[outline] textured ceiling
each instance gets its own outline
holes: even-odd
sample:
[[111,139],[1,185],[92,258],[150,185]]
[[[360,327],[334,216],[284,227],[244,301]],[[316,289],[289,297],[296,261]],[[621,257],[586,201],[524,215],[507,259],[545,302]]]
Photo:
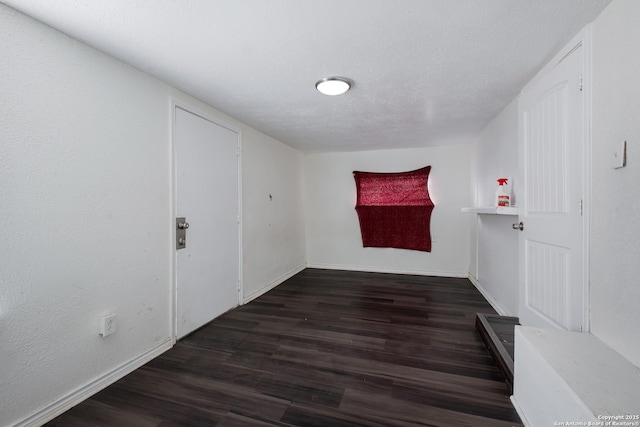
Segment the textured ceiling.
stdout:
[[[430,146],[461,142],[475,136],[575,34],[598,15],[611,0],[324,0],[320,1],[268,0],[1,0],[8,5],[167,82],[267,134],[306,152],[343,151]],[[356,84],[346,95],[335,97],[322,96],[315,89],[316,80],[335,75],[350,77]]]

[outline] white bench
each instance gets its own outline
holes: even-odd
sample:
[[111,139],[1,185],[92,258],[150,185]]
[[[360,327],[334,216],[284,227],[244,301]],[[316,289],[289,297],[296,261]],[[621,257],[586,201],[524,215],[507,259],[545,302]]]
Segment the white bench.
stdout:
[[608,426],[620,425],[640,426],[640,369],[604,343],[592,334],[517,326],[515,333],[514,392],[512,400],[526,426],[536,427],[578,425],[591,426],[597,425]]

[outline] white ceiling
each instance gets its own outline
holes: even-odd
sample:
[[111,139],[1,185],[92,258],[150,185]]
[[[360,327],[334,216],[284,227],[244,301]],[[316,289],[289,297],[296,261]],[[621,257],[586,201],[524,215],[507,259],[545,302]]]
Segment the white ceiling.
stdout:
[[[371,149],[417,147],[462,142],[476,135],[578,31],[593,20],[611,0],[200,0],[0,0],[6,4],[161,79],[265,133],[305,152],[367,150]],[[336,97],[321,96],[315,89],[316,80],[334,75],[350,77],[356,84],[347,94]]]

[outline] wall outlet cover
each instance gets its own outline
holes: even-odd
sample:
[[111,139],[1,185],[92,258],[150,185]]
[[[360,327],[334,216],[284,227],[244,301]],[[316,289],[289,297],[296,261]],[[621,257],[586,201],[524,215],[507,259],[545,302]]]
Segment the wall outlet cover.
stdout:
[[116,330],[116,314],[110,314],[112,315],[105,316],[101,319],[100,328],[100,335],[103,337],[113,334]]

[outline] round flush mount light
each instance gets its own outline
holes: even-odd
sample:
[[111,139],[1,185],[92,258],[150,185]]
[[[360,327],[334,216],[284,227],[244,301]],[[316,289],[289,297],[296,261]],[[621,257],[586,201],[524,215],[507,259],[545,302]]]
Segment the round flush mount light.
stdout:
[[343,77],[330,77],[319,80],[316,84],[316,88],[319,92],[323,94],[332,96],[344,94],[346,92],[350,89],[353,83],[351,80]]

